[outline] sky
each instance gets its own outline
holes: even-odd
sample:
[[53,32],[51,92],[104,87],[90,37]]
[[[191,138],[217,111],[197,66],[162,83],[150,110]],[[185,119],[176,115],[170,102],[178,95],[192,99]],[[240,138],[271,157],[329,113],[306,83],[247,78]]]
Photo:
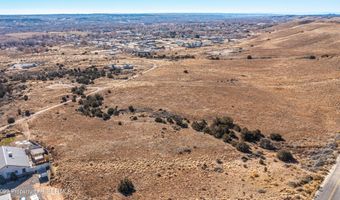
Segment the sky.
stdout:
[[340,14],[340,0],[0,0],[0,15],[13,14],[61,14],[68,13],[72,14],[87,13],[259,13],[282,14],[322,14],[335,13]]

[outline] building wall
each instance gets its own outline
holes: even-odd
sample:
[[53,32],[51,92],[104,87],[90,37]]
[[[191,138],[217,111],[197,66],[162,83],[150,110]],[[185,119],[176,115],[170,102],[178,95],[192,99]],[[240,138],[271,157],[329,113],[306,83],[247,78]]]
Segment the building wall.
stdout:
[[[49,167],[50,165],[49,163],[45,163],[40,165],[31,167],[26,167],[8,166],[1,169],[0,170],[0,176],[1,174],[4,178],[8,179],[10,178],[10,174],[14,172],[14,173],[17,172],[16,174],[17,176],[21,176],[27,174],[37,173],[40,171],[46,171],[46,167]],[[25,169],[25,172],[22,170]]]
[[[10,174],[14,172],[14,173],[17,172],[16,175],[19,176],[24,175],[22,174],[29,173],[30,171],[30,167],[23,167],[11,166],[7,166],[5,167],[1,169],[0,168],[0,173],[4,178],[8,179],[10,178]],[[22,170],[25,169],[25,171]]]
[[46,171],[46,168],[49,167],[50,167],[50,163],[46,163],[39,165],[35,166],[32,168],[31,169],[32,172],[35,173],[41,171]]

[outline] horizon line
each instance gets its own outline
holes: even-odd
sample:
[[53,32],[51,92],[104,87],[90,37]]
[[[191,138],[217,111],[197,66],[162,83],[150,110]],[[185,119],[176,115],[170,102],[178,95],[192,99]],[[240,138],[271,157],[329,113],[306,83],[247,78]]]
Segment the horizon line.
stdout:
[[340,12],[320,12],[292,13],[280,13],[258,12],[248,12],[250,13],[244,12],[192,12],[115,12],[111,13],[107,12],[82,12],[76,13],[78,12],[73,12],[71,13],[15,13],[1,14],[0,12],[0,16],[27,16],[48,15],[101,15],[99,14],[106,15],[129,15],[127,14],[134,15],[145,15],[150,14],[148,15],[175,14],[214,14],[218,15],[219,14],[250,15],[263,15],[282,16],[287,16],[289,15],[300,16],[321,15],[319,16],[326,15],[340,15]]

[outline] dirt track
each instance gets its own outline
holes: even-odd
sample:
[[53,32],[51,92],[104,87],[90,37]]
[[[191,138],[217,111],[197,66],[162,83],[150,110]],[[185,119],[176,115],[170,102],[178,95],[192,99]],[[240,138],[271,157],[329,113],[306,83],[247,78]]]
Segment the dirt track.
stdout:
[[[10,124],[0,127],[0,131],[2,131],[12,126],[14,126],[30,120],[37,117],[37,116],[54,109],[72,102],[72,100],[68,100],[68,101],[58,104],[51,106],[49,106],[43,109],[36,112],[28,117],[22,118],[18,120],[17,119],[14,123]],[[96,88],[95,91],[93,91],[87,94],[88,95],[92,95],[101,92],[110,88],[116,87],[121,85],[129,81],[137,78],[142,75],[152,71],[153,70],[157,68],[157,66],[153,66],[153,67],[147,70],[129,78],[125,80],[123,80],[110,86],[102,87],[93,87]],[[77,100],[78,100],[82,97],[78,97]],[[29,137],[30,137],[30,135],[26,135]]]

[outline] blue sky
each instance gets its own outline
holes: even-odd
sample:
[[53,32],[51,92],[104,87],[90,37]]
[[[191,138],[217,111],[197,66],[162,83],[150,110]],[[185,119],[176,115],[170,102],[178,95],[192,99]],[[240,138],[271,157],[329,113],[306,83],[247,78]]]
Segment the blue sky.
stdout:
[[0,14],[39,14],[62,13],[178,13],[183,12],[206,13],[266,13],[289,14],[311,14],[340,13],[340,0],[0,0]]

